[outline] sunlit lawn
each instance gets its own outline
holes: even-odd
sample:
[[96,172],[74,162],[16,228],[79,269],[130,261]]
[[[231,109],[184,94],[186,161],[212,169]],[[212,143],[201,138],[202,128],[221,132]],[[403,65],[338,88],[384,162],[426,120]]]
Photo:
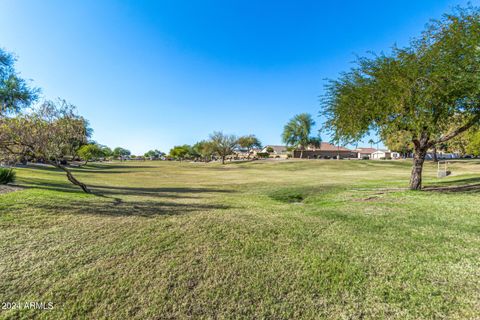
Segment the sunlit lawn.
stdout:
[[160,162],[138,162],[89,165],[75,170],[76,176],[92,187],[97,195],[85,195],[69,184],[62,172],[47,168],[18,169],[18,185],[26,186],[25,190],[0,195],[0,302],[54,302],[53,310],[0,310],[0,318],[91,319],[237,318],[421,319],[479,319],[480,313],[480,161],[465,161],[450,165],[454,176],[436,180],[436,166],[427,164],[425,185],[435,186],[479,185],[459,190],[414,192],[401,189],[408,185],[410,161],[340,161],[330,160],[288,161],[219,164]]

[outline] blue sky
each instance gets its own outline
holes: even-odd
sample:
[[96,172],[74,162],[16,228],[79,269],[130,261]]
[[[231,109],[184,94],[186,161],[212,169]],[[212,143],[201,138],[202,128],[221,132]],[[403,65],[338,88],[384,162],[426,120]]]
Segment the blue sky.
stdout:
[[[207,137],[214,129],[239,135],[254,133],[266,144],[279,144],[283,125],[295,114],[305,111],[317,116],[320,109],[318,98],[322,93],[326,78],[335,78],[340,72],[348,69],[356,54],[364,55],[368,51],[388,50],[393,44],[403,45],[422,30],[427,21],[466,1],[429,0],[381,1],[207,1],[101,1],[1,0],[0,5],[0,46],[18,55],[17,68],[25,78],[33,79],[33,84],[42,88],[45,98],[63,97],[77,106],[80,114],[88,118],[94,130],[94,140],[112,147],[123,146],[138,155],[154,147],[167,152],[173,145],[194,143]],[[318,128],[323,119],[317,118]]]

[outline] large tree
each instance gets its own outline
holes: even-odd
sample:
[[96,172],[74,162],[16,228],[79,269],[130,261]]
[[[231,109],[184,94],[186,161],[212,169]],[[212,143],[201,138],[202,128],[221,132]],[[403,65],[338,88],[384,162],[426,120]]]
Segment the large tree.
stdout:
[[188,145],[184,144],[186,145],[175,146],[170,150],[169,155],[174,158],[178,160],[183,160],[190,157],[192,153],[192,147],[189,145]]
[[478,131],[470,133],[469,137],[470,137],[468,145],[466,147],[466,152],[472,155],[476,156],[480,156],[480,131]]
[[195,152],[202,158],[204,162],[208,162],[211,158],[215,151],[214,148],[213,144],[211,141],[203,140],[199,142],[198,142],[192,147]]
[[97,159],[101,157],[104,157],[105,155],[101,146],[97,144],[93,143],[89,143],[91,144],[87,144],[80,147],[77,153],[84,162],[84,166],[85,165],[90,161],[94,159]]
[[1,49],[0,50],[0,117],[3,116],[20,111],[23,108],[28,106],[38,98],[39,89],[30,87],[25,80],[20,77],[16,71],[14,66],[15,58],[9,53]]
[[310,137],[311,130],[315,123],[311,115],[307,113],[303,113],[294,116],[284,127],[282,135],[282,141],[289,146],[296,148],[300,148],[300,158],[303,158],[303,149],[312,142],[312,137]]
[[20,158],[27,157],[41,160],[58,168],[65,172],[69,181],[78,186],[86,193],[90,192],[86,185],[75,178],[70,170],[63,164],[67,155],[71,149],[71,141],[75,141],[86,139],[85,127],[82,120],[83,118],[77,115],[74,107],[63,100],[59,100],[58,102],[46,101],[30,112],[13,117],[7,117],[0,120],[0,153],[11,158]]
[[131,154],[130,150],[120,147],[116,147],[113,151],[112,153],[113,157],[120,159],[121,161],[125,158],[130,156]]
[[261,148],[261,146],[262,146],[260,141],[256,136],[252,134],[253,135],[248,135],[239,137],[238,140],[238,145],[243,148],[247,149],[248,154],[247,157],[249,160],[251,153],[252,153],[254,148]]
[[225,157],[234,153],[235,149],[238,145],[238,138],[234,135],[225,134],[221,132],[215,132],[210,135],[210,141],[212,145],[214,152],[220,156],[222,160],[222,164],[225,164]]
[[[452,14],[445,15],[439,20],[432,21],[418,39],[412,40],[409,46],[402,48],[394,47],[391,53],[375,55],[372,57],[359,59],[356,67],[342,74],[339,79],[330,81],[326,88],[327,93],[322,102],[323,108],[322,114],[327,117],[327,126],[331,128],[335,137],[348,141],[360,139],[374,128],[383,135],[389,135],[402,130],[411,133],[414,150],[413,165],[409,187],[414,190],[421,189],[423,164],[428,150],[457,136],[480,121],[480,13],[478,8],[469,7],[465,9],[458,9]],[[456,126],[451,129],[451,117],[463,120]]]
[[144,154],[145,159],[146,158],[157,159],[166,154],[160,151],[161,150],[153,149],[155,150],[150,150]]

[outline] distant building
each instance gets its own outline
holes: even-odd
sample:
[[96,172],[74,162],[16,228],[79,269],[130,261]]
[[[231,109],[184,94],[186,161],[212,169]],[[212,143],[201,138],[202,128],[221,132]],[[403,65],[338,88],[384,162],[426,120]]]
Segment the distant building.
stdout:
[[356,151],[351,150],[340,146],[336,146],[326,142],[322,142],[316,146],[307,146],[306,148],[302,147],[298,148],[293,151],[293,158],[318,159],[327,159],[339,157],[340,158],[355,158],[358,156]]
[[397,152],[393,152],[389,150],[381,150],[379,149],[371,154],[371,159],[377,159],[375,160],[382,159],[396,159],[400,158],[400,154]]
[[362,158],[368,157],[368,159],[371,159],[372,152],[373,153],[377,151],[377,149],[373,148],[363,147],[353,150],[356,152],[359,159],[364,159]]
[[278,145],[266,145],[261,151],[261,153],[269,153],[271,157],[286,158],[288,157],[288,151],[286,146]]

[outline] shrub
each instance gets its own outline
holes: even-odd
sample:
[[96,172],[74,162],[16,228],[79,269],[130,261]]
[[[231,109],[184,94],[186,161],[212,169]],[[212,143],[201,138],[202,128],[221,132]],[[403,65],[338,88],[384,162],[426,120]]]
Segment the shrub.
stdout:
[[368,160],[371,158],[368,156],[362,156],[362,160]]
[[11,183],[15,181],[16,174],[13,170],[13,169],[4,168],[0,168],[0,184],[6,184]]

